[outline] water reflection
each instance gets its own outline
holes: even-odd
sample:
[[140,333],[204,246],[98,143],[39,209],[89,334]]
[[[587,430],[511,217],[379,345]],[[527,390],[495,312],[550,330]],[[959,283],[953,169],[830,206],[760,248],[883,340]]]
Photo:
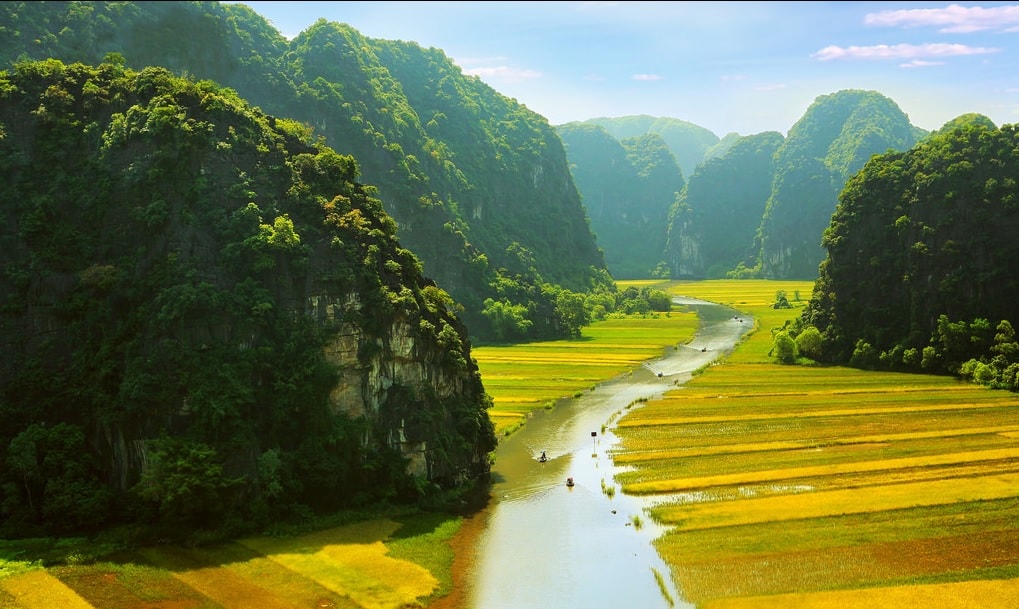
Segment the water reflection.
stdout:
[[[532,418],[525,427],[503,440],[497,450],[489,505],[477,517],[483,521],[467,586],[468,607],[475,609],[527,609],[531,608],[592,609],[623,607],[657,608],[690,607],[672,586],[669,570],[650,543],[665,531],[645,514],[649,499],[624,495],[614,481],[615,467],[607,454],[617,440],[609,423],[638,400],[657,396],[687,380],[691,373],[732,349],[752,324],[727,307],[692,299],[674,299],[697,310],[703,323],[691,345],[671,349],[660,359]],[[663,593],[654,573],[662,574],[667,593]],[[546,462],[538,461],[542,450],[549,456]],[[572,488],[565,483],[571,476],[576,483]]]

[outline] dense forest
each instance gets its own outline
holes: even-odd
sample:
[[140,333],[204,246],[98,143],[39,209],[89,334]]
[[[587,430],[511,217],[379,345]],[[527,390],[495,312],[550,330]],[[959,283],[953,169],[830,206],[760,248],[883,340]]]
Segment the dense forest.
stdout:
[[1019,132],[1013,124],[997,128],[981,115],[967,115],[946,126],[909,151],[875,156],[847,183],[822,241],[827,251],[810,303],[800,319],[784,333],[786,358],[802,355],[824,362],[842,363],[860,367],[960,375],[986,385],[1013,390],[1019,389],[1019,346],[1015,335],[1019,282],[1011,265],[1019,254],[1015,236],[1019,225]]
[[135,72],[115,57],[96,67],[50,60],[23,63],[0,77],[0,196],[2,204],[0,308],[0,443],[6,447],[0,473],[3,536],[58,534],[134,522],[158,526],[163,536],[196,529],[240,530],[280,519],[385,500],[416,501],[486,475],[495,440],[487,396],[451,296],[423,274],[421,261],[403,245],[374,188],[359,185],[357,160],[329,149],[299,122],[267,115],[210,81],[194,82],[154,66]]
[[110,53],[118,53],[132,70],[159,65],[177,74],[218,83],[270,115],[294,119],[312,127],[330,148],[357,159],[363,183],[375,185],[387,211],[397,223],[401,242],[420,259],[428,276],[451,295],[475,341],[569,336],[579,331],[575,305],[594,293],[601,303],[615,288],[569,172],[562,142],[545,118],[503,96],[476,78],[467,76],[439,49],[424,49],[414,43],[369,39],[347,25],[320,20],[290,42],[246,5],[211,2],[0,2],[0,64],[9,66],[21,59],[48,59],[97,65]]

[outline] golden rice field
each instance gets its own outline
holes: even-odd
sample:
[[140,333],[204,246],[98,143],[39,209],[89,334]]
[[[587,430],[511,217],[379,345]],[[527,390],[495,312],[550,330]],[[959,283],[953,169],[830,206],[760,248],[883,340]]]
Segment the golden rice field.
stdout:
[[459,519],[434,514],[400,519],[379,518],[292,537],[256,537],[197,549],[166,545],[121,552],[98,562],[52,567],[47,569],[24,567],[16,574],[0,578],[0,607],[7,609],[400,609],[425,606],[450,592],[452,551],[448,541],[459,528]]
[[967,607],[1019,607],[1019,396],[942,377],[869,372],[839,367],[781,366],[768,360],[772,330],[800,311],[770,309],[777,288],[809,298],[810,285],[749,289],[754,282],[713,281],[669,286],[673,292],[728,304],[755,317],[759,328],[729,359],[704,371],[682,387],[629,411],[617,421],[615,432],[621,439],[612,459],[625,470],[616,478],[624,492],[653,497],[652,517],[670,528],[655,543],[684,599],[702,609],[917,607],[932,609]]
[[656,317],[615,319],[600,321],[585,327],[580,339],[547,341],[504,346],[477,346],[472,349],[472,355],[477,361],[486,391],[493,399],[490,417],[495,425],[497,435],[506,435],[520,426],[535,411],[552,406],[557,400],[572,397],[638,367],[645,362],[662,356],[666,348],[688,342],[696,331],[699,321],[692,311],[676,310]]

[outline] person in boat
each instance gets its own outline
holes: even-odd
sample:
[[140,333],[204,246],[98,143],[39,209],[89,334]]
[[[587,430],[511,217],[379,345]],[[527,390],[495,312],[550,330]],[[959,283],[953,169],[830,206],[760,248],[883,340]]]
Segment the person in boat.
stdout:
[[574,480],[572,477],[568,477],[567,480],[567,486],[571,486],[570,487],[574,486]]
[[546,452],[544,451],[542,451],[539,460],[540,462],[544,462],[547,461]]

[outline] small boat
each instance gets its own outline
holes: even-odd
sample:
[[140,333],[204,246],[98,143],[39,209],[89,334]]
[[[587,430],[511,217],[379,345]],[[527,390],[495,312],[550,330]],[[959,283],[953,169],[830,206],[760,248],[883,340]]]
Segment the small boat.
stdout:
[[547,461],[547,457],[545,452],[543,450],[542,452],[538,460],[539,460],[539,462],[543,463]]
[[566,484],[568,487],[572,487],[575,485],[574,480],[572,477],[568,477],[566,483]]

